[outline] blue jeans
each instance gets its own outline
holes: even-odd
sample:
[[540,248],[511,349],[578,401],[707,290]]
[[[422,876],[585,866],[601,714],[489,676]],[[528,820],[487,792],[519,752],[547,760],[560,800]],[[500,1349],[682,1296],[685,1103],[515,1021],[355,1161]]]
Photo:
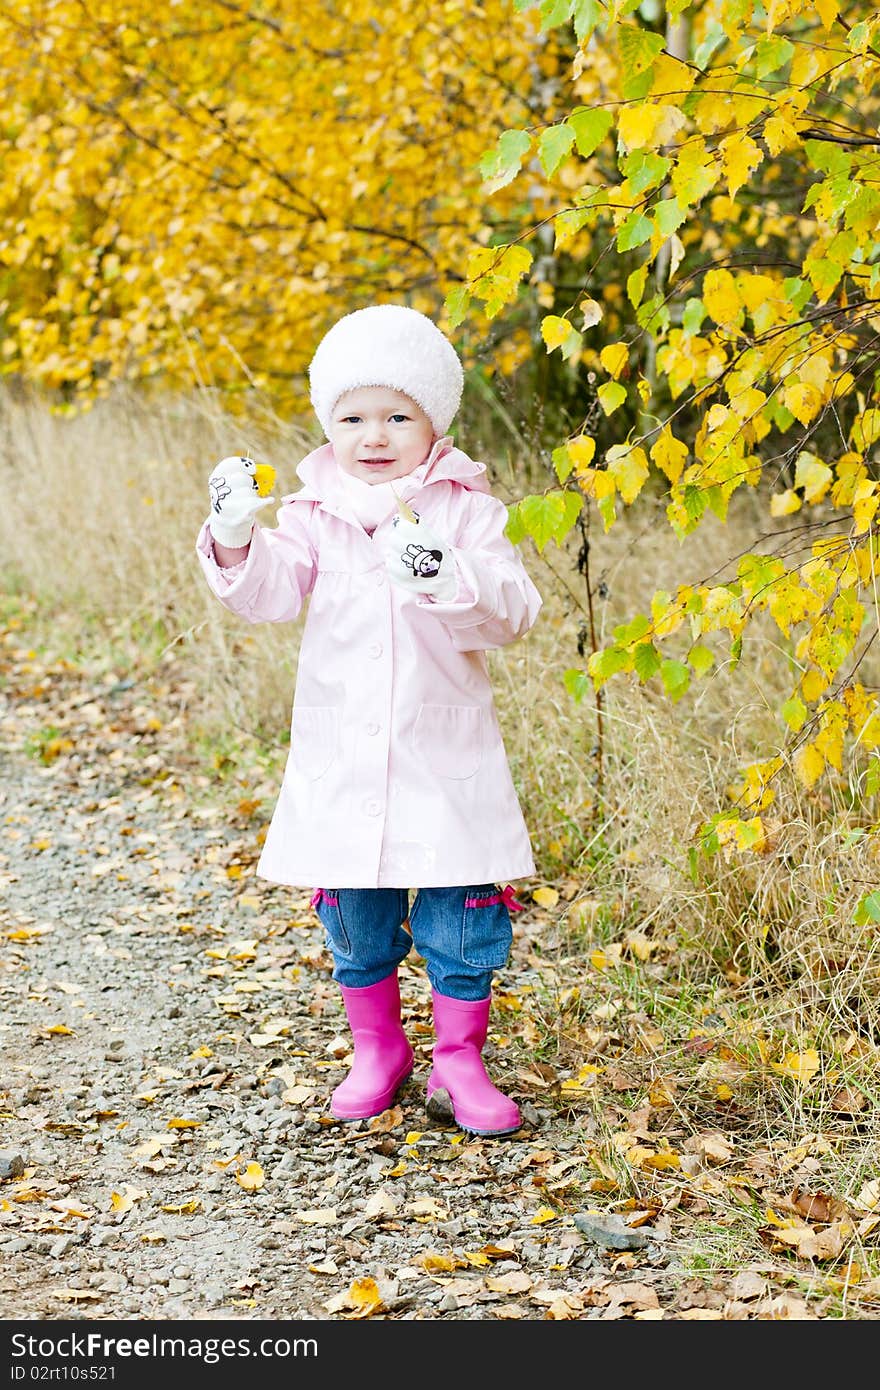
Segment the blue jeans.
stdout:
[[411,937],[401,926],[409,912],[408,892],[404,889],[319,889],[312,899],[334,958],[333,978],[346,988],[360,988],[377,983],[393,972],[413,947],[424,957],[431,986],[444,996],[466,1000],[484,999],[489,995],[494,971],[506,964],[513,938],[508,903],[495,885],[485,884],[474,887],[439,887],[418,889],[410,916]]

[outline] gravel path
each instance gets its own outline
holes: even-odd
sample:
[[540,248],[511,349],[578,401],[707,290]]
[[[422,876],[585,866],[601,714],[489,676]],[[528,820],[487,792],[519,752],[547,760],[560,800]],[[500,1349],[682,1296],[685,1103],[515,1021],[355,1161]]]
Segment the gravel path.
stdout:
[[[792,1289],[790,1265],[765,1260],[715,1278],[695,1273],[689,1242],[714,1193],[726,1218],[725,1191],[703,1167],[724,1157],[715,1133],[700,1134],[697,1099],[691,1141],[675,1107],[634,1107],[625,1097],[644,1087],[651,1063],[641,1019],[634,1019],[638,1047],[595,1029],[589,1057],[604,1064],[564,1069],[565,1046],[551,1064],[541,1058],[563,1016],[555,1000],[589,988],[580,955],[566,956],[564,883],[557,910],[522,884],[511,962],[498,981],[487,1059],[493,1078],[520,1102],[524,1126],[507,1139],[476,1139],[425,1115],[424,1094],[433,1037],[424,962],[411,954],[400,973],[405,1022],[416,1051],[416,1068],[391,1111],[350,1125],[329,1115],[329,1094],[346,1072],[350,1036],[310,895],[266,884],[253,874],[275,787],[237,774],[214,778],[191,755],[186,679],[99,676],[26,650],[13,622],[0,645],[0,1319],[206,1320],[814,1318],[823,1316],[822,1289]],[[634,1209],[603,1155],[612,1132],[633,1145],[680,1143],[682,1174],[643,1170],[643,1210]],[[602,1100],[589,1091],[602,1070]]]
[[[0,707],[0,1042],[0,1311],[5,1318],[164,1318],[541,1317],[559,1299],[574,1299],[561,1317],[584,1311],[584,1270],[594,1256],[569,1220],[552,1219],[536,1175],[583,1154],[576,1120],[543,1138],[554,1112],[535,1105],[515,1080],[515,1041],[492,1048],[492,1074],[522,1102],[526,1124],[509,1140],[473,1140],[425,1115],[423,1090],[432,1040],[427,979],[414,957],[401,972],[407,1024],[417,1050],[417,1068],[393,1110],[370,1122],[343,1124],[330,1117],[327,1096],[345,1072],[348,1032],[321,932],[305,894],[274,887],[253,877],[259,834],[246,798],[234,814],[204,798],[204,778],[163,751],[161,723],[144,694],[121,682],[86,687],[61,664],[27,690],[28,666],[18,661]],[[526,912],[503,989],[516,992],[536,976]],[[500,1006],[494,1022],[502,1031],[514,1015]]]

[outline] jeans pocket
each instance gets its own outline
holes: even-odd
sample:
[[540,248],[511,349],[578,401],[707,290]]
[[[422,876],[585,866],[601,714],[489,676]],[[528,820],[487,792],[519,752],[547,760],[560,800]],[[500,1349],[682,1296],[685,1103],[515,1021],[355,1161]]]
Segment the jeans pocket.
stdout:
[[309,780],[316,780],[325,774],[337,754],[339,721],[339,710],[333,706],[295,706],[292,713],[291,738],[291,760],[296,770]]
[[312,904],[326,933],[328,943],[335,957],[351,958],[352,948],[342,918],[339,902],[338,890],[318,889],[312,900]]
[[512,943],[512,926],[507,903],[498,888],[491,884],[467,888],[463,907],[461,959],[467,965],[483,969],[499,969],[507,963]]

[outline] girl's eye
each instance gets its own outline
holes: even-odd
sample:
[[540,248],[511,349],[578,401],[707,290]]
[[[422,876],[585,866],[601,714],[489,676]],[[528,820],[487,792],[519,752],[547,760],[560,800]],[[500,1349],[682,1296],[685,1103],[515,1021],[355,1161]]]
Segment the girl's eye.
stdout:
[[407,421],[409,417],[408,418],[405,414],[397,413],[391,416],[392,422],[397,423],[403,423]]
[[361,418],[355,415],[350,415],[352,416],[343,417],[340,423],[358,423]]

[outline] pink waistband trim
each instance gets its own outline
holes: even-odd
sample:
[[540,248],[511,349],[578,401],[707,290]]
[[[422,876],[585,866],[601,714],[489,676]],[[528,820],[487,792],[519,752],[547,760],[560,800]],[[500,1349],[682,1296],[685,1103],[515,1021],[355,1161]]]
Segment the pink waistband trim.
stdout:
[[507,906],[509,911],[523,911],[525,906],[516,899],[512,886],[507,885],[501,892],[485,898],[478,898],[470,897],[465,899],[465,906],[471,908],[486,907],[503,903]]
[[338,896],[328,894],[325,890],[319,888],[315,892],[310,901],[310,907],[317,908],[323,902],[330,906],[338,906]]

